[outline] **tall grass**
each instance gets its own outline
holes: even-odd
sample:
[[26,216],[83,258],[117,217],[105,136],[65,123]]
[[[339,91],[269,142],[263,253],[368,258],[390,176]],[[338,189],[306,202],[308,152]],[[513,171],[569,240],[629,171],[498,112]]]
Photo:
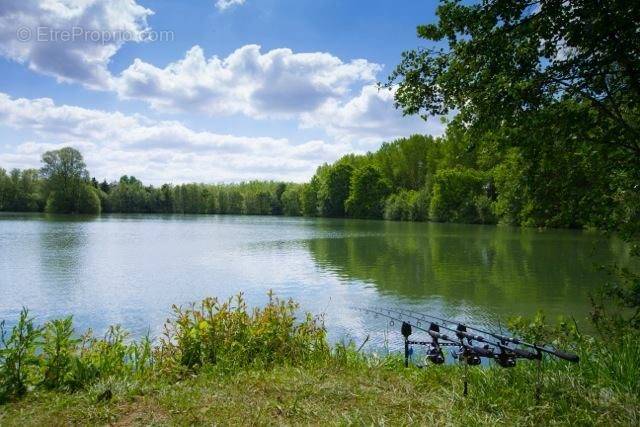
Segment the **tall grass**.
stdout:
[[307,314],[301,319],[296,318],[299,307],[293,300],[280,300],[269,292],[269,301],[264,307],[249,309],[242,295],[223,301],[211,297],[185,308],[174,306],[172,317],[167,320],[159,345],[154,346],[148,335],[137,341],[131,339],[127,331],[116,325],[109,328],[102,338],[95,338],[91,329],[78,336],[75,331],[72,317],[48,321],[41,327],[36,325],[26,309],[22,310],[18,323],[9,331],[0,322],[0,402],[21,397],[31,387],[72,391],[84,388],[101,379],[110,378],[138,378],[155,375],[179,377],[197,371],[206,365],[215,365],[229,372],[248,365],[262,368],[277,365],[294,365],[323,360],[331,355],[326,339],[326,331],[320,319]]

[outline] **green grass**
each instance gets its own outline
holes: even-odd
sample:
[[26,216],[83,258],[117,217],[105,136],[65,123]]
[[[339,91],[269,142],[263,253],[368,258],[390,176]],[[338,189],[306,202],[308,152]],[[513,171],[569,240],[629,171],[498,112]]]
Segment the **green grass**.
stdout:
[[[263,369],[243,369],[233,372],[210,368],[178,381],[165,381],[159,378],[143,380],[105,379],[80,392],[70,393],[38,390],[13,403],[0,407],[0,426],[89,424],[144,425],[237,424],[322,424],[335,425],[358,424],[425,425],[493,425],[499,423],[514,425],[636,425],[640,422],[640,401],[638,396],[592,386],[573,376],[570,369],[555,369],[545,372],[543,393],[540,402],[535,403],[532,367],[524,364],[508,371],[492,368],[471,368],[469,397],[462,396],[462,372],[458,366],[447,366],[404,369],[397,360],[375,361],[360,359],[347,362],[335,360],[330,363],[312,366],[279,366]],[[105,390],[110,390],[110,399],[105,399]]]

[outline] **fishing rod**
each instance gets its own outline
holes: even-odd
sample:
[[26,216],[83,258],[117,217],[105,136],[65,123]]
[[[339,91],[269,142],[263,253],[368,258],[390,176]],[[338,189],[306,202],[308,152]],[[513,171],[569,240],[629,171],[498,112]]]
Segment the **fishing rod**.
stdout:
[[[481,364],[483,357],[497,360],[501,367],[511,367],[515,366],[515,356],[507,355],[501,349],[501,353],[497,354],[487,345],[481,347],[473,345],[471,340],[465,343],[462,335],[456,334],[456,339],[440,332],[440,326],[432,321],[428,329],[423,328],[418,324],[415,325],[409,321],[392,315],[390,311],[386,314],[374,309],[359,307],[352,307],[355,309],[363,312],[385,317],[392,321],[402,322],[401,332],[404,337],[404,364],[407,368],[409,364],[409,358],[412,353],[411,345],[425,345],[430,347],[426,357],[435,364],[441,364],[445,361],[443,353],[440,345],[447,345],[456,346],[460,349],[454,356],[464,365],[463,388],[463,395],[467,397],[468,391],[468,367]],[[427,333],[432,337],[432,342],[413,341],[408,339],[412,332],[412,327]],[[448,341],[445,343],[439,343],[439,340]]]
[[[411,310],[403,309],[405,310],[393,310],[397,313],[403,313],[408,316],[410,313],[421,316],[423,321],[428,321],[427,317],[438,321],[456,325],[462,329],[475,331],[482,334],[488,335],[498,340],[503,344],[509,343],[535,349],[538,353],[543,352],[573,363],[579,363],[579,356],[575,354],[556,349],[529,343],[521,340],[519,338],[507,336],[488,331],[475,327],[470,326],[463,323],[442,318],[428,314],[418,312]],[[510,348],[515,351],[517,349],[512,347]],[[537,359],[542,355],[537,355]]]
[[[424,328],[407,320],[399,318],[390,314],[386,314],[377,310],[363,307],[353,307],[353,309],[367,313],[382,316],[402,324],[401,332],[405,339],[405,366],[408,362],[409,349],[408,345],[412,344],[421,345],[430,345],[434,351],[432,353],[428,353],[427,358],[437,364],[445,363],[441,348],[442,345],[457,346],[462,349],[460,355],[468,365],[480,365],[482,357],[494,359],[498,359],[498,355],[492,349],[487,346],[483,347],[476,346],[471,343],[466,343],[459,337],[454,338],[440,332],[440,326],[435,323],[431,323],[429,329]],[[432,341],[427,343],[408,340],[408,336],[412,334],[411,327],[430,334]],[[440,343],[439,340],[446,341],[446,343]]]
[[[503,367],[511,367],[515,366],[517,358],[522,358],[530,360],[535,360],[541,358],[541,353],[537,352],[536,353],[523,349],[511,347],[501,342],[496,342],[488,339],[483,336],[469,333],[464,325],[458,325],[455,329],[440,323],[431,322],[448,331],[454,332],[459,339],[466,339],[469,344],[476,341],[499,348],[500,352],[494,360]],[[377,310],[386,311],[389,313],[395,313],[401,316],[406,316],[415,319],[418,323],[418,327],[420,321],[427,321],[424,316],[420,317],[410,314],[411,312],[407,310],[397,309],[393,309],[376,307]]]
[[[463,395],[466,396],[468,391],[468,366],[481,364],[481,358],[494,359],[502,368],[509,368],[515,366],[517,358],[535,360],[537,365],[537,372],[535,392],[536,402],[540,399],[542,387],[542,352],[547,353],[562,359],[575,363],[579,362],[579,357],[574,354],[540,345],[525,342],[515,337],[506,336],[467,325],[462,323],[410,310],[380,308],[352,307],[353,309],[389,319],[392,326],[396,322],[401,323],[401,333],[404,338],[405,367],[409,366],[409,358],[413,350],[411,345],[421,345],[429,347],[426,358],[436,364],[441,364],[445,361],[441,346],[455,346],[460,349],[455,353],[452,352],[453,357],[459,360],[464,366],[463,388]],[[409,339],[413,328],[428,333],[432,341],[414,341]],[[440,328],[455,333],[455,338],[440,332]],[[516,347],[516,345],[532,348],[535,352]],[[430,324],[428,329],[422,327],[422,320]],[[492,337],[491,340],[482,335],[470,333],[469,330]],[[481,347],[474,345],[474,341],[485,345]],[[414,319],[414,323],[402,317]],[[497,347],[499,352],[494,351]]]

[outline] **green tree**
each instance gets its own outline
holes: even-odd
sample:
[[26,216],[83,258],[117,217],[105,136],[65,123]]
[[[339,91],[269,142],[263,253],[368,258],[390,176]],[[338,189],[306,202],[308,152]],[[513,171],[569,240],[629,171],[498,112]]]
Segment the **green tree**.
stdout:
[[95,188],[91,185],[83,185],[80,190],[80,194],[78,206],[78,213],[85,214],[99,214],[101,211],[101,201],[99,195],[99,190]]
[[283,204],[282,197],[287,188],[287,184],[281,182],[276,184],[275,193],[273,198],[271,202],[272,206],[271,207],[271,214],[276,215],[283,215]]
[[91,212],[84,211],[90,206],[94,206],[97,196],[94,192],[86,191],[85,187],[90,186],[89,175],[81,153],[75,149],[68,146],[59,150],[45,152],[42,157],[43,166],[40,171],[46,182],[46,190],[47,198],[46,211],[54,213],[80,213],[100,213],[98,197],[98,208]]
[[345,202],[349,195],[350,184],[353,168],[350,164],[338,162],[336,165],[325,165],[319,169],[318,210],[320,215],[328,217],[345,217]]
[[428,218],[429,198],[428,190],[425,188],[420,191],[410,190],[402,190],[388,197],[385,203],[384,214],[384,219],[390,220],[409,221],[424,221]]
[[133,176],[124,175],[120,179],[117,185],[113,186],[109,194],[110,205],[113,212],[130,213],[139,213],[148,211],[149,194],[141,182]]
[[399,139],[390,143],[385,142],[373,156],[380,171],[393,188],[401,188],[411,190],[418,190],[424,186],[428,171],[427,160],[429,151],[433,149],[436,143],[433,137],[420,135],[412,135],[411,137]]
[[302,185],[301,194],[301,206],[302,214],[305,216],[313,217],[318,215],[318,198],[319,178],[314,174],[310,182]]
[[451,169],[439,171],[434,178],[433,192],[430,203],[430,218],[436,221],[447,221],[469,223],[479,223],[492,222],[493,218],[487,210],[489,205],[486,194],[486,189],[490,178],[485,173],[468,169]]
[[283,214],[287,216],[298,216],[302,215],[302,198],[303,190],[304,186],[299,184],[289,184],[286,188],[282,194],[281,198],[282,210]]
[[[398,105],[408,114],[446,114],[454,110],[459,112],[456,122],[478,139],[490,133],[497,135],[505,146],[521,146],[525,159],[532,156],[541,142],[555,141],[566,145],[566,151],[577,139],[603,153],[616,188],[610,190],[609,213],[600,215],[600,226],[620,230],[627,224],[612,221],[625,215],[616,214],[636,208],[628,205],[633,198],[617,196],[631,192],[640,178],[640,39],[637,35],[640,12],[640,3],[617,0],[590,2],[488,0],[481,3],[468,5],[452,0],[446,0],[438,7],[438,23],[418,27],[418,36],[436,43],[430,46],[403,53],[402,60],[390,77],[388,87],[399,85],[395,96]],[[631,234],[638,236],[640,225]]]
[[639,137],[640,133],[640,40],[637,36],[640,12],[640,3],[620,0],[609,0],[602,2],[566,2],[558,0],[525,1],[503,0],[486,0],[479,4],[466,5],[454,0],[445,0],[437,9],[438,23],[418,27],[419,37],[436,42],[444,42],[447,46],[437,45],[403,53],[402,62],[390,76],[389,85],[399,82],[396,100],[407,114],[445,114],[454,109],[459,110],[463,121],[485,129],[519,126],[527,122],[539,109],[571,99],[591,105],[605,127],[615,126],[617,135],[610,134],[608,143],[622,148],[637,159],[640,155]]
[[370,165],[356,169],[353,173],[351,177],[349,196],[345,203],[346,211],[349,216],[357,218],[382,219],[385,199],[389,193],[389,186],[382,176],[378,169]]

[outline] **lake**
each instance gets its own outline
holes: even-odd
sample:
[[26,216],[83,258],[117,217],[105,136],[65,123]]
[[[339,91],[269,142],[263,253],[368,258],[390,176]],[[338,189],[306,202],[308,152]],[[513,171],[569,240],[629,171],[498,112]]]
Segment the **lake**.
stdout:
[[242,291],[251,305],[265,303],[270,288],[279,296],[293,298],[314,314],[323,313],[331,341],[353,339],[358,343],[371,334],[371,346],[382,346],[389,328],[398,329],[385,321],[351,309],[355,306],[399,306],[497,328],[511,315],[531,315],[541,308],[552,318],[560,315],[573,316],[581,322],[589,313],[588,295],[609,277],[595,267],[612,262],[628,264],[623,243],[593,233],[568,230],[540,230],[495,226],[275,217],[184,215],[106,215],[90,218],[33,214],[4,214],[0,216],[0,318],[13,324],[22,306],[27,306],[40,321],[73,313],[78,328],[89,328],[101,333],[108,325],[119,323],[138,336],[149,331],[158,336],[173,304],[185,304],[209,296],[228,297]]

